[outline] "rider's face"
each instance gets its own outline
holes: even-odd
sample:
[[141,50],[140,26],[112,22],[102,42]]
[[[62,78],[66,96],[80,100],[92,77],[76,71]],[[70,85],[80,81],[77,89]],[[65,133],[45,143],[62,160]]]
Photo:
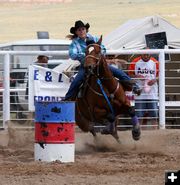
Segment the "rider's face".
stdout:
[[76,32],[77,36],[82,39],[85,39],[86,37],[87,32],[85,27],[81,27],[77,29]]

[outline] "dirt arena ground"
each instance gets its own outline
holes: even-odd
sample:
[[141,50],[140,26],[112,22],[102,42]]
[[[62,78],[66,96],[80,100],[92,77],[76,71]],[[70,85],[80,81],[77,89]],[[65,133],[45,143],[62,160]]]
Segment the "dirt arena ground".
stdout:
[[33,157],[34,153],[33,149],[34,145],[34,131],[30,129],[29,130],[15,129],[11,127],[6,131],[0,131],[0,185],[58,185],[69,185],[73,184],[84,185],[103,185],[107,184],[118,185],[159,185],[164,184],[164,177],[165,170],[176,170],[180,169],[180,130],[167,130],[143,131],[141,140],[137,142],[132,140],[130,131],[123,131],[119,132],[122,144],[117,144],[113,138],[109,136],[99,136],[98,141],[94,141],[90,134],[80,133],[76,133],[76,140],[75,163],[63,164],[59,162],[46,163],[44,162],[35,162]]

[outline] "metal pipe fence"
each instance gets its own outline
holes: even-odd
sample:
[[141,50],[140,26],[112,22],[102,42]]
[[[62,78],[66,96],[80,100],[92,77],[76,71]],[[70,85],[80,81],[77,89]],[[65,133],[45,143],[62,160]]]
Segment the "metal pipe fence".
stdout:
[[[165,67],[165,54],[180,54],[180,49],[148,49],[144,50],[111,50],[107,51],[107,54],[112,55],[122,55],[143,54],[154,54],[158,55],[159,59],[159,114],[159,125],[161,129],[165,128],[166,119],[169,119],[173,117],[166,116],[166,107],[170,107],[174,110],[179,110],[180,106],[180,101],[166,101],[166,96],[165,98],[166,93],[165,91],[166,87],[178,88],[180,86],[178,85],[170,85],[172,84],[167,85],[165,84],[165,80],[169,79],[173,79],[173,77],[167,77],[165,73],[166,73],[167,69]],[[11,113],[15,113],[19,112],[22,113],[26,113],[29,111],[25,110],[11,110],[11,105],[13,104],[10,100],[13,95],[15,97],[19,95],[15,94],[11,95],[11,93],[24,92],[27,90],[24,88],[11,88],[10,83],[10,67],[11,65],[10,60],[11,56],[20,55],[28,56],[33,55],[42,55],[40,54],[49,55],[67,56],[69,51],[0,51],[0,55],[4,56],[3,66],[3,70],[1,70],[3,77],[3,87],[1,87],[0,92],[4,95],[0,95],[3,99],[2,104],[3,104],[2,111],[2,116],[0,116],[0,121],[1,119],[3,123],[1,127],[6,128],[6,122],[10,120],[23,120],[23,117],[22,119],[16,118],[11,118]],[[175,95],[179,95],[179,93],[174,93],[168,92],[167,94]],[[180,71],[180,69],[171,69],[169,70],[174,71],[176,70],[176,72]],[[23,80],[17,78],[16,80],[18,81]],[[177,119],[180,116],[176,116]],[[180,77],[177,77],[177,79],[180,78]],[[16,101],[16,105],[18,104]],[[26,120],[28,120],[27,117]]]

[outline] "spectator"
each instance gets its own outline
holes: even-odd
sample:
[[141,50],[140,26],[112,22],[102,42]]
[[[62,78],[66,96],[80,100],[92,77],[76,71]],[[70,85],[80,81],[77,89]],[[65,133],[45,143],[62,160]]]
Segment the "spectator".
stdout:
[[44,55],[40,55],[37,57],[37,61],[34,63],[36,64],[43,67],[47,67],[48,62],[49,58],[48,56]]
[[[42,67],[48,67],[48,63],[49,57],[45,55],[40,55],[37,57],[37,62],[36,60],[35,64]],[[29,89],[29,84],[27,80],[26,88],[25,99],[28,99]]]
[[[144,54],[139,57],[135,58],[130,64],[129,69],[129,75],[133,78],[137,78],[137,82],[138,84],[142,89],[142,93],[139,97],[135,97],[135,107],[137,111],[136,115],[140,118],[143,118],[140,123],[143,125],[147,125],[147,120],[151,120],[151,124],[155,127],[158,123],[157,124],[158,110],[158,104],[157,106],[158,98],[158,87],[157,80],[159,68],[159,62],[154,58],[148,54]],[[150,119],[146,118],[145,120],[145,116],[148,116]],[[144,49],[148,49],[150,48],[146,48]]]

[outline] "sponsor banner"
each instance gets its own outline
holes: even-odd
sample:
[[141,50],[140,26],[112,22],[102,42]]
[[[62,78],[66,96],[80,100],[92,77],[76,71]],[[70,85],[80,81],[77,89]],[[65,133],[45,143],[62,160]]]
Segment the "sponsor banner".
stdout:
[[30,65],[29,68],[29,110],[31,111],[35,111],[34,101],[52,102],[56,102],[61,100],[65,95],[69,88],[70,84],[73,79],[74,78],[70,78],[63,73],[62,72],[58,72],[52,69],[46,68],[40,66],[34,65]]

